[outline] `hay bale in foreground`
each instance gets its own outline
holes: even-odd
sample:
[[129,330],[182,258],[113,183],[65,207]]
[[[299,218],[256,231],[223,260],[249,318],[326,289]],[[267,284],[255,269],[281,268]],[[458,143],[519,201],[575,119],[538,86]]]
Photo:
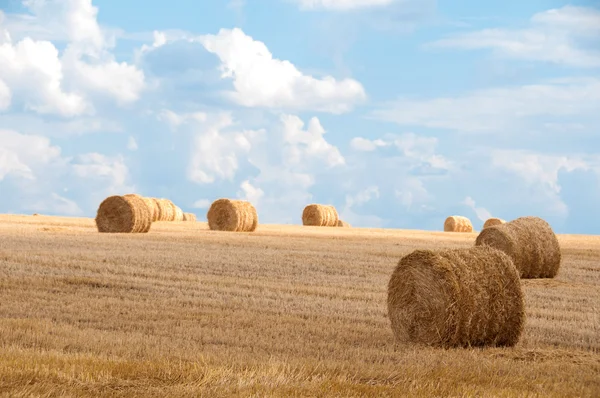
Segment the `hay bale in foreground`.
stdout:
[[175,210],[174,221],[180,221],[178,222],[184,221],[184,214],[182,210],[179,206],[175,205],[174,204]]
[[198,221],[197,220],[196,215],[192,213],[183,213],[183,221],[192,222]]
[[348,223],[342,220],[338,220],[337,225],[339,227],[350,227],[352,226]]
[[158,199],[154,198],[156,204],[158,209],[157,221],[173,221],[174,215],[172,203],[170,200],[162,198]]
[[141,198],[137,195],[130,194],[122,196],[111,196],[105,199],[99,206],[95,220],[98,231],[102,233],[145,233],[149,231],[152,224],[150,212],[147,206]]
[[501,250],[511,257],[522,278],[552,278],[556,276],[560,267],[562,254],[558,240],[550,225],[541,218],[528,216],[518,218],[512,221],[483,229],[477,237],[475,242],[476,246],[486,245]]
[[446,347],[490,346],[514,346],[518,341],[523,329],[525,318],[524,300],[518,272],[509,256],[498,250],[488,247],[475,247],[466,249],[449,249],[440,251],[416,250],[402,258],[395,269],[388,284],[388,314],[397,343],[417,343],[427,345]]
[[241,200],[233,200],[222,198],[212,203],[207,213],[207,218],[210,230],[242,232],[252,232],[256,230],[258,223],[258,216],[255,208],[250,202]]
[[467,217],[461,216],[450,216],[445,220],[444,225],[444,232],[473,232],[473,227],[471,221]]
[[302,219],[303,225],[308,226],[326,226],[333,227],[338,226],[338,222],[339,218],[337,211],[334,206],[330,205],[312,204],[308,204],[304,209],[302,215]]
[[498,218],[493,217],[488,219],[484,222],[483,228],[491,227],[491,226],[503,224],[506,222],[505,220]]

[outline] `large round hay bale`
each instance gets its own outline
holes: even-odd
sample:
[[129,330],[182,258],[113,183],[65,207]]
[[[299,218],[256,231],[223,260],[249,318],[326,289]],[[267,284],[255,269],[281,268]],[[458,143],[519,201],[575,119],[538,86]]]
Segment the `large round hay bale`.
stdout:
[[339,227],[350,227],[352,226],[348,223],[342,220],[338,220],[337,225]]
[[562,256],[559,242],[550,225],[540,217],[521,217],[507,223],[484,228],[476,238],[475,246],[486,245],[501,250],[511,257],[522,278],[552,278],[556,276],[559,270]]
[[308,204],[304,209],[302,215],[302,219],[303,225],[310,226],[328,226],[333,227],[338,226],[338,222],[339,218],[337,211],[334,206],[330,205],[312,204]]
[[184,221],[184,214],[182,210],[179,206],[175,205],[173,206],[175,207],[174,220],[172,221]]
[[473,227],[471,221],[467,217],[461,216],[450,216],[445,220],[444,225],[444,232],[473,232]]
[[483,228],[491,227],[492,226],[497,225],[504,224],[506,221],[502,219],[494,217],[487,219],[484,223]]
[[245,232],[252,232],[256,230],[258,223],[258,216],[255,208],[250,202],[241,200],[232,200],[223,198],[217,200],[212,203],[207,213],[207,218],[210,230]]
[[183,216],[183,221],[192,222],[198,221],[197,220],[196,215],[192,213],[184,213]]
[[137,195],[125,195],[123,196],[111,196],[105,199],[99,206],[95,220],[99,232],[106,233],[145,233],[150,230],[152,223],[149,209],[142,199]]
[[159,199],[154,199],[157,205],[158,211],[158,217],[157,221],[172,221],[174,218],[173,207],[168,199],[161,198]]
[[[133,194],[128,194],[124,195],[124,197],[129,198],[133,198],[136,203],[141,206],[145,206],[148,211],[148,216],[150,220],[150,224],[152,221],[152,209],[148,207],[147,203],[142,196],[138,194],[132,193]],[[148,225],[147,230],[143,230],[139,232],[148,232],[150,228]],[[144,229],[147,227],[143,227]]]
[[395,338],[398,343],[414,343],[445,347],[492,346],[514,346],[518,341],[523,329],[525,318],[524,300],[518,272],[509,256],[498,250],[488,247],[475,247],[466,249],[449,249],[440,251],[416,250],[402,258],[393,272],[388,285],[388,313]]

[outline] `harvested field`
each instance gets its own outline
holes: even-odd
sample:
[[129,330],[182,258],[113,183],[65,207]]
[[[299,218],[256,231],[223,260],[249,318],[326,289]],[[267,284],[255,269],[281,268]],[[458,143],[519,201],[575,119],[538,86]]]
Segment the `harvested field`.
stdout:
[[94,219],[0,215],[0,396],[49,396],[182,397],[201,396],[487,396],[592,397],[600,394],[600,236],[557,235],[564,253],[560,273],[553,279],[522,279],[526,314],[524,331],[516,347],[440,349],[409,346],[397,350],[387,314],[387,285],[400,258],[416,249],[472,248],[477,234],[373,229],[259,225],[253,233],[210,231],[206,223],[155,223],[147,234],[98,234]]

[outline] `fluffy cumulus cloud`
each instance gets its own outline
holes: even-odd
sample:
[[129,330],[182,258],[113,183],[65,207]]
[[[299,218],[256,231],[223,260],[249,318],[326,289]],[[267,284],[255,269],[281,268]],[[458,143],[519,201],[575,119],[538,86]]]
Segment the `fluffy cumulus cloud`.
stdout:
[[558,9],[552,9],[532,15],[529,28],[521,29],[491,28],[473,32],[458,34],[430,43],[430,47],[444,47],[468,50],[489,49],[502,56],[519,59],[541,61],[567,65],[575,67],[590,68],[600,67],[600,50],[597,46],[597,39],[600,35],[600,10],[593,8],[572,6],[568,5]]
[[80,215],[89,214],[97,205],[99,200],[110,194],[130,192],[135,187],[129,183],[128,169],[122,157],[111,157],[95,153],[87,153],[72,157],[64,156],[60,147],[54,144],[46,137],[21,133],[9,130],[0,130],[0,189],[3,193],[2,204],[8,211],[17,212],[27,211],[42,212],[49,214]]
[[215,35],[192,36],[184,34],[168,35],[163,32],[155,32],[154,44],[143,48],[141,53],[147,57],[149,53],[181,41],[201,43],[204,50],[196,48],[195,51],[207,51],[219,58],[220,78],[232,81],[234,90],[228,90],[224,92],[225,97],[234,103],[246,107],[296,111],[307,110],[327,112],[337,114],[348,112],[366,99],[366,93],[360,82],[350,78],[338,80],[332,76],[314,77],[299,70],[292,62],[275,58],[264,43],[254,39],[238,28],[222,29]]
[[[121,104],[130,103],[137,100],[144,87],[144,73],[132,65],[117,61],[109,50],[115,44],[101,29],[96,20],[97,8],[92,5],[91,0],[28,0],[23,3],[32,14],[25,16],[8,16],[0,13],[0,66],[0,107],[7,110],[11,105],[15,109],[32,110],[41,114],[53,114],[65,117],[71,117],[95,111],[94,104],[96,96],[107,97]],[[13,39],[9,28],[20,25],[11,20],[27,21],[26,26],[37,32],[52,32],[54,36],[66,41],[66,46],[61,50],[51,41],[26,36],[19,39]],[[16,36],[22,35],[24,31],[16,29]]]

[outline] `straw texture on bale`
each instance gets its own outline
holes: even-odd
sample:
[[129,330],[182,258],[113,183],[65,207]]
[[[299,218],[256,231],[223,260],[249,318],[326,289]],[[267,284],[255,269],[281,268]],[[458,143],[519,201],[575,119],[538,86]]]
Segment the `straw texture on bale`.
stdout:
[[502,219],[493,217],[486,220],[483,226],[483,228],[485,228],[496,225],[504,224],[506,221]]
[[144,202],[148,208],[150,212],[152,222],[157,221],[158,213],[158,209],[156,203],[152,198],[146,197],[141,197],[141,198]]
[[348,223],[342,220],[338,220],[337,225],[339,227],[350,227],[352,226]]
[[193,221],[193,222],[197,221],[196,215],[192,213],[184,213],[183,216],[183,221]]
[[483,229],[477,237],[474,245],[479,246],[486,245],[501,250],[511,257],[522,278],[552,278],[556,276],[560,267],[562,254],[558,240],[550,225],[541,218],[528,216],[518,218],[512,221]]
[[175,205],[175,212],[174,221],[184,221],[184,214],[181,208]]
[[525,319],[524,300],[518,272],[510,258],[501,251],[488,247],[474,247],[466,249],[450,249],[438,251],[416,250],[402,258],[395,269],[388,284],[388,314],[397,343],[414,343],[442,347],[495,346],[514,346],[521,336]]
[[130,194],[122,196],[111,196],[105,199],[99,206],[95,220],[98,231],[104,233],[145,233],[149,231],[152,224],[150,212],[144,201],[137,195]]
[[155,198],[154,200],[157,205],[158,212],[157,221],[173,221],[174,217],[173,207],[171,206],[171,202],[167,199],[162,198],[158,199]]
[[330,205],[312,204],[308,204],[304,209],[302,215],[302,219],[303,225],[310,226],[326,226],[333,227],[338,226],[338,222],[339,218],[337,211],[334,206]]
[[444,225],[444,232],[473,232],[473,227],[471,221],[467,217],[461,216],[450,216],[445,220]]
[[215,230],[239,232],[252,232],[256,230],[258,223],[258,216],[255,208],[250,202],[241,200],[233,200],[222,198],[213,202],[207,213],[207,218],[210,230]]

